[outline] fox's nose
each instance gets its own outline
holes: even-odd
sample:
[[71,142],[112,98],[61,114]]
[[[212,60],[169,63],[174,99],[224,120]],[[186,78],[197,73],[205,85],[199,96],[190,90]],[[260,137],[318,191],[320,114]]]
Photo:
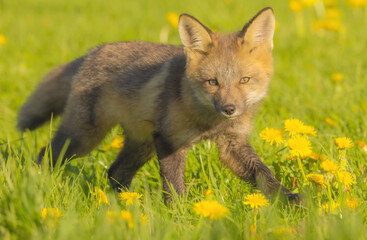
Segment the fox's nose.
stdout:
[[235,112],[236,108],[235,105],[231,104],[227,104],[229,105],[224,105],[222,108],[222,112],[226,115],[230,116],[231,115]]

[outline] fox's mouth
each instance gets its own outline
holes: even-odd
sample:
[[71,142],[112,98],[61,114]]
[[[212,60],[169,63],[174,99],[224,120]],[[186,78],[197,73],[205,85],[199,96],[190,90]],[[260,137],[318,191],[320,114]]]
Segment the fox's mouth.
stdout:
[[233,120],[239,117],[242,114],[240,114],[237,112],[236,112],[232,114],[226,114],[225,112],[218,110],[216,110],[217,114],[222,118],[224,119],[228,119]]
[[241,115],[235,114],[237,115],[226,115],[221,113],[220,115],[225,119],[233,120],[239,117]]

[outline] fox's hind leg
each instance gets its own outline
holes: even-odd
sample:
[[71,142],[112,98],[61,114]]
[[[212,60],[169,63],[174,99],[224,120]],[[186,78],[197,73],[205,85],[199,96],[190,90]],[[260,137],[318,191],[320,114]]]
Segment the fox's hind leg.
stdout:
[[132,180],[139,168],[141,168],[145,163],[151,159],[154,153],[154,148],[153,141],[147,140],[143,141],[130,138],[129,134],[125,134],[125,139],[123,148],[113,163],[108,171],[108,175],[110,179],[111,183],[114,188],[118,190],[121,188],[128,188]]
[[[52,164],[55,165],[59,157],[62,157],[61,163],[62,164],[68,159],[72,157],[80,157],[87,154],[96,147],[105,136],[108,131],[114,126],[113,122],[106,120],[105,115],[102,109],[98,107],[98,96],[94,96],[90,93],[86,93],[75,96],[71,96],[65,109],[61,123],[49,147],[50,153],[49,155],[52,160]],[[39,155],[38,162],[41,163],[45,155],[46,148],[43,148]],[[63,157],[59,155],[63,153],[63,148],[65,151]]]
[[[65,163],[65,160],[74,157],[81,157],[87,154],[95,148],[105,136],[105,132],[100,129],[95,128],[91,129],[75,129],[76,126],[62,125],[58,130],[56,134],[52,140],[50,147],[48,148],[49,152],[48,156],[52,159],[53,166],[55,166],[59,158],[62,157],[61,164]],[[40,164],[45,156],[46,148],[45,146],[39,153],[38,162]],[[77,133],[72,133],[74,129]]]

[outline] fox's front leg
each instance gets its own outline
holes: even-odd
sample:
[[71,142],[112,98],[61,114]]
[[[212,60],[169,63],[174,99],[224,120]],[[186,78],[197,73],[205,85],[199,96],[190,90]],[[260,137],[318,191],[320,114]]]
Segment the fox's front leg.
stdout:
[[171,144],[167,140],[163,135],[159,134],[155,134],[154,137],[155,145],[159,163],[160,168],[160,172],[163,184],[163,189],[165,193],[165,198],[166,202],[171,200],[172,197],[169,185],[171,185],[174,189],[179,195],[185,193],[185,187],[184,174],[186,158],[187,148],[175,150]]
[[279,192],[281,197],[285,197],[290,200],[298,201],[300,197],[296,194],[294,194],[286,188],[276,179],[271,171],[260,159],[250,144],[246,142],[243,136],[241,140],[239,136],[229,136],[221,138],[217,143],[219,148],[221,161],[222,161],[238,176],[247,182],[260,189],[267,197],[275,197]]

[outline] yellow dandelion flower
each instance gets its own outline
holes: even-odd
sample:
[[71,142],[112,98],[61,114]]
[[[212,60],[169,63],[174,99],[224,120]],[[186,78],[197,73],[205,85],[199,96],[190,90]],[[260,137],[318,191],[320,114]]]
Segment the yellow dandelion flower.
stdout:
[[141,218],[141,222],[143,225],[147,225],[148,223],[148,215],[147,214],[141,213],[140,220]]
[[120,213],[120,219],[127,222],[129,228],[133,228],[134,224],[132,214],[130,211],[126,210],[121,210]]
[[348,208],[352,210],[356,210],[358,208],[359,204],[359,203],[358,199],[352,198],[353,199],[348,199],[346,202]]
[[259,133],[260,137],[271,145],[276,144],[278,145],[284,143],[285,141],[284,137],[283,136],[283,130],[279,129],[269,128],[265,128],[264,130]]
[[124,142],[124,138],[120,136],[115,136],[110,145],[112,145],[110,146],[117,149],[121,149],[123,146]]
[[328,118],[325,118],[325,123],[330,126],[335,127],[339,124],[338,123],[330,118],[326,117]]
[[336,19],[324,19],[324,27],[323,25],[324,29],[325,29],[329,31],[333,31],[337,32],[341,30],[342,28],[342,22],[341,24],[340,20]]
[[326,185],[325,179],[323,175],[321,174],[307,174],[306,176],[309,181],[314,182],[320,185],[325,187]]
[[343,185],[349,188],[352,185],[356,184],[356,181],[355,176],[350,173],[351,172],[345,171],[339,171],[337,174],[340,181]]
[[227,216],[229,212],[228,208],[222,205],[218,202],[214,200],[204,200],[206,201],[201,201],[194,204],[194,208],[193,209],[195,213],[209,219],[214,220],[226,217]]
[[337,145],[337,149],[342,149],[351,148],[353,145],[352,141],[348,138],[344,137],[340,137],[335,139],[335,144]]
[[250,231],[253,236],[256,232],[257,228],[257,226],[255,224],[251,224],[250,227]]
[[323,0],[323,2],[326,8],[327,7],[335,7],[337,5],[338,1],[339,0]]
[[330,161],[328,158],[323,155],[320,155],[320,160],[321,162],[329,160]]
[[109,145],[106,146],[102,149],[106,151],[112,148],[120,150],[123,147],[124,143],[124,138],[121,136],[115,136]]
[[43,208],[41,214],[41,216],[43,220],[47,218],[47,211],[48,213],[47,208]]
[[116,213],[115,211],[107,211],[106,214],[106,220],[111,223],[113,223],[117,222],[117,218]]
[[48,218],[51,218],[56,220],[62,216],[62,215],[61,211],[57,208],[43,208],[41,214],[42,219],[44,220]]
[[320,19],[315,21],[314,20],[313,26],[313,30],[318,31],[323,29],[325,30],[338,32],[339,31],[342,29],[342,25],[340,21],[337,19]]
[[315,130],[313,126],[304,125],[301,130],[301,133],[306,135],[315,136],[317,135],[317,131]]
[[250,205],[251,208],[253,208],[257,209],[259,207],[268,206],[269,204],[268,200],[266,199],[264,195],[254,193],[256,194],[252,194],[245,196],[245,201],[243,201],[243,204],[246,205]]
[[100,204],[102,203],[107,204],[109,203],[106,195],[103,191],[103,189],[102,191],[99,187],[97,190],[96,186],[93,193],[92,191],[92,195],[96,196],[97,200],[98,198],[98,203]]
[[323,21],[319,20],[315,20],[312,24],[312,27],[313,31],[317,32],[318,31],[322,30],[324,26]]
[[0,34],[0,45],[4,45],[7,44],[7,39],[4,35]]
[[314,5],[315,5],[315,3],[319,0],[300,0],[304,6],[306,6],[310,7]]
[[46,223],[51,224],[52,227],[55,227],[56,223],[57,223],[59,218],[63,216],[62,215],[61,211],[57,208],[43,208],[41,213],[41,217],[44,221]]
[[319,160],[321,157],[321,155],[314,152],[311,152],[311,154],[307,156],[309,158],[315,160]]
[[175,28],[178,28],[179,15],[175,12],[170,11],[171,12],[169,12],[166,14],[166,18],[170,25]]
[[366,143],[362,141],[358,141],[357,143],[359,147],[363,149],[364,148],[366,147]]
[[276,229],[274,229],[273,232],[275,235],[285,235],[294,233],[297,231],[292,227],[281,227]]
[[365,6],[367,2],[366,0],[348,0],[348,4],[352,7],[359,8]]
[[285,157],[285,159],[290,160],[296,160],[296,157],[289,154],[288,153]]
[[296,157],[305,158],[309,156],[312,152],[311,148],[311,144],[309,140],[307,138],[300,136],[296,136],[292,138],[290,138],[287,142],[288,146],[290,149],[290,155]]
[[[325,13],[325,17],[329,19],[341,19],[343,17],[343,13],[340,9],[336,8],[326,8]],[[335,73],[338,74],[340,74],[343,79],[343,74],[339,73]]]
[[342,82],[344,79],[344,75],[341,73],[333,73],[331,76],[331,80],[335,82]]
[[301,1],[299,0],[290,0],[288,4],[288,5],[291,10],[292,11],[296,13],[297,13],[303,10],[304,8],[304,7]]
[[327,160],[322,161],[320,165],[323,170],[327,172],[332,172],[334,173],[338,171],[339,169],[339,165],[330,160],[326,159]]
[[118,195],[121,200],[126,201],[126,206],[133,205],[135,201],[139,206],[140,204],[140,199],[142,196],[143,195],[135,192],[122,192],[118,194]]
[[332,203],[327,203],[323,205],[322,204],[322,209],[324,209],[324,211],[328,213],[328,212],[332,213],[336,213],[337,207],[338,209],[340,205],[339,203],[331,202]]
[[213,195],[213,190],[209,188],[209,189],[206,190],[204,194],[206,196],[204,197],[209,197]]
[[293,136],[303,132],[302,131],[304,126],[304,123],[301,121],[297,119],[287,119],[289,120],[285,120],[284,124],[285,126],[285,130],[289,132],[289,136]]
[[367,146],[365,142],[363,141],[358,141],[357,143],[360,148],[365,152],[367,152]]

